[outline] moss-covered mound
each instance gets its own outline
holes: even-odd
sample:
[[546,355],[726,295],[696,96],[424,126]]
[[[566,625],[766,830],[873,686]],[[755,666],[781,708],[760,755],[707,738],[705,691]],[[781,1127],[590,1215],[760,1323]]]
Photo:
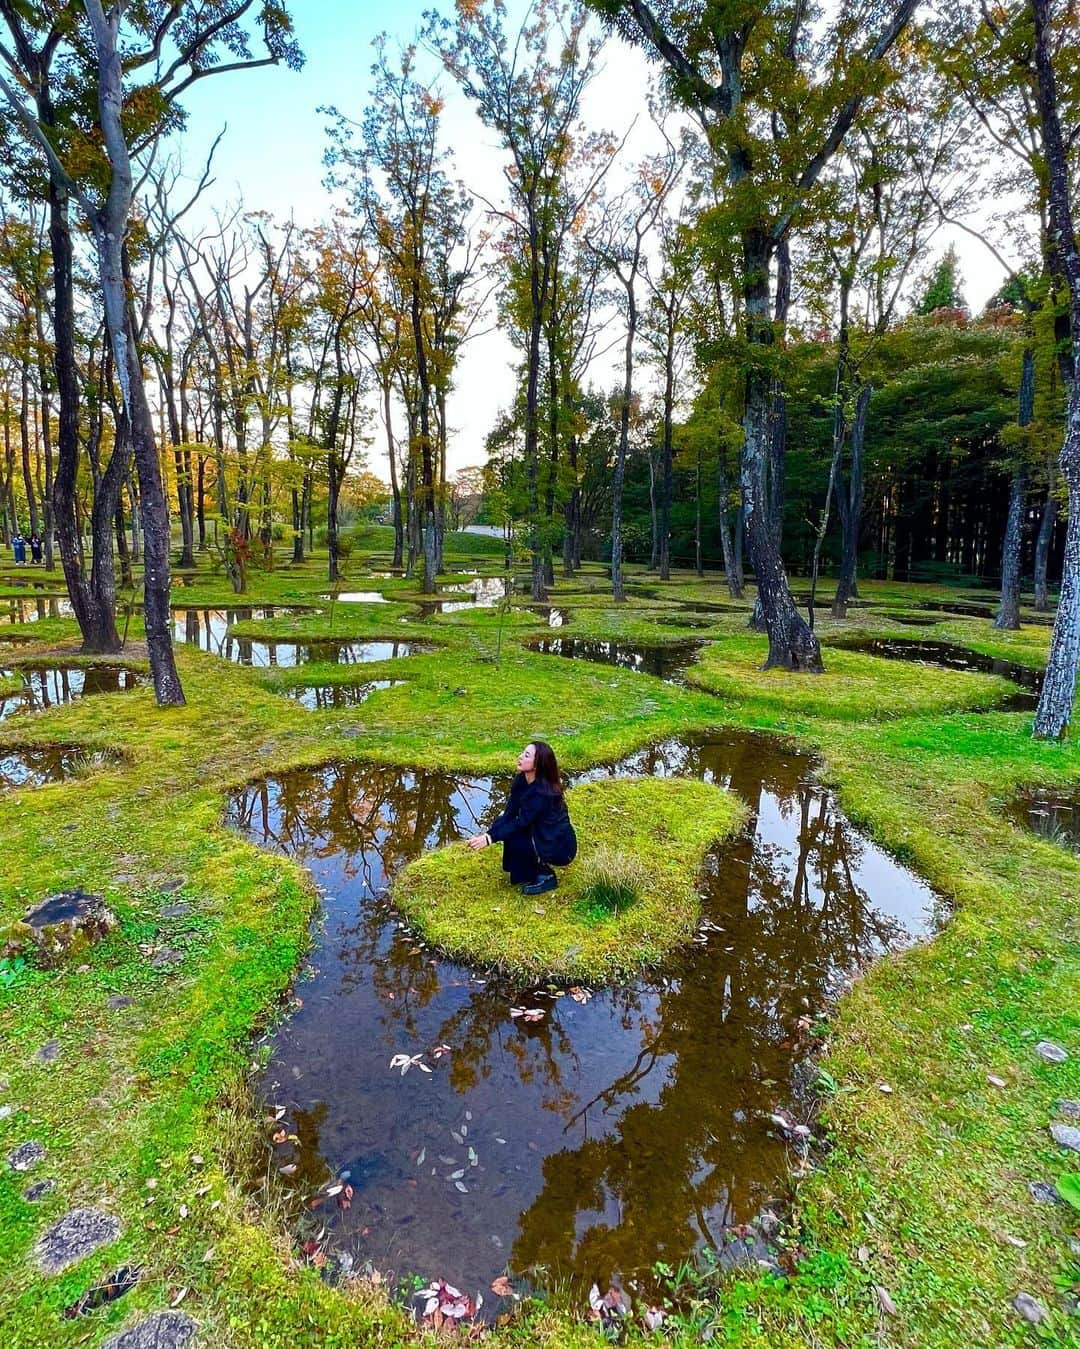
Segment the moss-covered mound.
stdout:
[[559,888],[538,897],[523,897],[502,872],[499,846],[474,852],[461,843],[424,855],[399,874],[395,887],[396,902],[432,944],[452,955],[531,979],[546,976],[598,983],[654,965],[693,937],[701,908],[696,883],[708,846],[735,833],[745,819],[745,808],[731,793],[699,781],[649,778],[590,782],[572,789],[567,799],[579,840],[578,859],[560,872]]

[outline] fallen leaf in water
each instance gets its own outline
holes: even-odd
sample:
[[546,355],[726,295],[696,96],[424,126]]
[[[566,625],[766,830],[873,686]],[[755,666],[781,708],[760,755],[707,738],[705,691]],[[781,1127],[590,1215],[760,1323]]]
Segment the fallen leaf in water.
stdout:
[[279,1167],[279,1174],[286,1176],[292,1176],[297,1170],[297,1164],[292,1163]]
[[478,1155],[473,1147],[468,1147],[468,1158],[470,1165],[474,1167],[478,1165]]
[[591,991],[579,986],[575,986],[568,989],[569,994],[574,1001],[581,1004],[585,1003],[593,996]]
[[419,1166],[423,1164],[426,1156],[426,1148],[422,1148],[416,1160],[416,1165]]
[[440,1044],[434,1048],[433,1053],[434,1057],[437,1059],[452,1052],[450,1047],[444,1044]]
[[459,1132],[451,1129],[450,1134],[452,1138],[457,1144],[462,1145],[464,1141],[464,1136]]
[[491,1283],[491,1291],[501,1297],[510,1297],[514,1296],[514,1291],[510,1282],[506,1275],[500,1275]]
[[459,1192],[464,1193],[468,1193],[468,1189],[461,1180],[455,1180],[455,1187]]

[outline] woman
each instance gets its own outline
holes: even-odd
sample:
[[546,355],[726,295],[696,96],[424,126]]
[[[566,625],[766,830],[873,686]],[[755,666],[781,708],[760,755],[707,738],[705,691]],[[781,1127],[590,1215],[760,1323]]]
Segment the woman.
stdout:
[[554,752],[548,743],[537,741],[526,746],[518,758],[518,772],[513,781],[506,807],[486,832],[468,839],[470,848],[480,849],[499,841],[503,844],[502,868],[509,873],[511,885],[523,884],[522,895],[538,895],[554,889],[558,883],[552,867],[568,865],[576,856],[577,842],[566,805],[563,786]]

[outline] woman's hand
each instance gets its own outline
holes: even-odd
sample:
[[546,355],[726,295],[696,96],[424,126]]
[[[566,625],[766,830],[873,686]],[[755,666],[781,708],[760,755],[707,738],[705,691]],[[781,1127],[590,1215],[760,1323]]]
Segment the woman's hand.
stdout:
[[486,832],[472,837],[467,840],[468,846],[475,851],[486,847],[491,843],[490,837]]

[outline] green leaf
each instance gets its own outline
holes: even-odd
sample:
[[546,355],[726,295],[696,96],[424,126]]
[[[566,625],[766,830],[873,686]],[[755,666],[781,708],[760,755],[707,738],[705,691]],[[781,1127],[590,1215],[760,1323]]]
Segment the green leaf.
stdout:
[[1057,1178],[1055,1184],[1058,1191],[1062,1198],[1076,1209],[1080,1210],[1080,1173],[1066,1173]]

